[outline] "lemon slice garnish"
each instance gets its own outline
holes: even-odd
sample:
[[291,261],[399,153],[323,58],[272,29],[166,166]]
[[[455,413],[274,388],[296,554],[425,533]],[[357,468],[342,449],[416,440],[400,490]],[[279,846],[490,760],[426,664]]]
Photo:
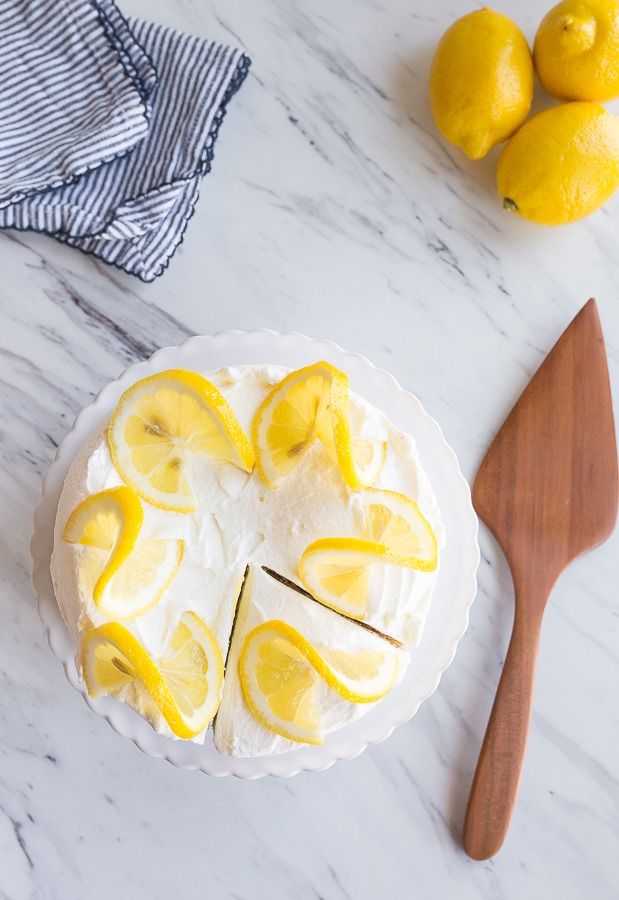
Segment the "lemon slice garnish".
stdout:
[[256,464],[265,482],[272,488],[277,487],[297,465],[317,437],[319,424],[326,411],[329,400],[330,386],[335,369],[328,363],[322,362],[291,372],[272,388],[257,410],[252,425],[252,435],[256,456]]
[[298,566],[299,577],[304,587],[318,600],[325,605],[354,619],[364,620],[371,590],[373,570],[375,566],[388,564],[397,565],[400,561],[391,554],[385,546],[379,543],[355,538],[336,537],[317,540],[308,546],[300,558]]
[[293,470],[316,440],[320,440],[334,460],[338,463],[346,484],[353,489],[359,489],[376,477],[384,459],[385,448],[383,443],[355,438],[351,434],[349,415],[350,400],[348,376],[328,363],[323,361],[290,373],[272,388],[256,412],[252,427],[252,435],[258,469],[268,487],[276,488]]
[[353,437],[352,442],[353,459],[359,478],[363,485],[372,485],[377,479],[384,465],[387,451],[387,442],[381,440]]
[[130,701],[132,706],[147,710],[156,708],[178,738],[190,739],[204,730],[214,716],[221,700],[224,667],[222,655],[214,635],[198,615],[192,612],[185,612],[180,618],[163,656],[156,663],[137,639],[122,625],[116,622],[107,623],[84,634],[81,657],[84,677],[89,694],[94,697],[104,694]]
[[324,741],[323,710],[320,687],[322,682],[346,701],[358,703],[373,702],[381,698],[391,689],[397,677],[400,663],[397,650],[386,642],[384,651],[366,649],[353,652],[314,647],[299,631],[281,620],[270,620],[256,627],[245,637],[239,659],[239,675],[244,697],[254,717],[269,730],[293,741],[320,745]]
[[180,512],[189,512],[196,508],[188,471],[194,459],[206,456],[233,464],[249,472],[254,465],[254,455],[250,444],[230,406],[219,390],[209,381],[196,373],[178,369],[159,373],[137,382],[123,394],[111,418],[108,430],[108,441],[114,465],[124,481],[133,486],[146,501],[159,507]]
[[351,652],[319,645],[316,649],[325,666],[325,679],[331,688],[346,700],[357,703],[367,703],[379,701],[393,686],[397,678],[401,663],[398,650],[388,644],[385,639],[385,648],[380,650],[374,649],[367,649]]
[[67,521],[63,537],[67,542],[82,545],[84,550],[79,559],[79,581],[82,592],[92,597],[97,606],[109,616],[118,619],[129,619],[141,614],[160,600],[179,569],[185,546],[183,540],[155,540],[139,541],[144,517],[141,502],[136,492],[128,486],[121,486],[91,495],[76,508]]
[[374,489],[367,489],[361,493],[364,505],[366,538],[346,537],[324,538],[309,544],[298,563],[299,576],[304,587],[318,600],[328,606],[355,619],[364,619],[377,566],[395,565],[427,572],[434,571],[438,564],[438,546],[434,532],[414,501],[399,493]]
[[367,488],[361,495],[365,507],[366,530],[368,538],[387,547],[391,555],[398,557],[402,565],[428,572],[436,570],[438,560],[438,546],[436,537],[431,526],[420,510],[416,502],[399,492]]

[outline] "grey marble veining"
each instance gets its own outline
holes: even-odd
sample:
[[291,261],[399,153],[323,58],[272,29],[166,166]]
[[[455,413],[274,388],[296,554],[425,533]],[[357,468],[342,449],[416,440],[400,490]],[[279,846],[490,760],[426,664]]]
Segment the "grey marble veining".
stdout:
[[[559,581],[545,620],[532,731],[520,798],[507,844],[492,862],[469,861],[458,842],[467,791],[507,643],[513,594],[505,563],[488,533],[483,532],[480,589],[467,634],[437,693],[389,741],[322,774],[252,783],[212,779],[147,758],[88,711],[48,649],[32,602],[28,542],[42,475],[77,411],[128,364],[193,333],[264,326],[330,338],[388,368],[439,420],[470,478],[504,414],[563,328],[589,295],[597,296],[607,339],[614,392],[619,397],[619,257],[616,250],[617,198],[592,218],[566,229],[542,230],[503,214],[492,184],[496,153],[474,165],[436,137],[426,103],[427,69],[434,43],[450,21],[470,8],[465,2],[386,0],[212,0],[122,1],[122,9],[193,32],[240,43],[254,59],[249,79],[228,113],[194,219],[167,275],[150,287],[46,238],[13,232],[0,234],[0,579],[0,898],[12,900],[98,900],[103,897],[194,898],[369,900],[415,896],[427,900],[612,899],[619,894],[618,617],[619,535],[572,566]],[[543,9],[531,0],[501,4],[532,36]]]

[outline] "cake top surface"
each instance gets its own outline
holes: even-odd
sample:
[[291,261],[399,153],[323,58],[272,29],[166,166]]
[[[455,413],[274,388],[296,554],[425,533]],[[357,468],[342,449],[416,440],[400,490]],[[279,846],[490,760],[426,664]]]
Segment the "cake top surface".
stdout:
[[[189,607],[201,618],[215,636],[225,660],[240,589],[247,566],[259,571],[264,566],[299,584],[299,562],[309,546],[326,538],[360,540],[367,537],[368,492],[350,489],[342,477],[341,468],[330,447],[316,439],[275,488],[269,487],[258,465],[249,472],[227,459],[217,460],[196,454],[188,459],[185,473],[191,486],[194,509],[179,512],[142,501],[140,541],[167,547],[165,558],[173,575],[159,600],[139,615],[123,622],[123,626],[156,659],[166,652],[175,626]],[[78,646],[84,631],[104,625],[110,617],[93,596],[93,579],[84,576],[93,548],[64,539],[71,514],[88,498],[124,485],[106,432],[93,434],[77,455],[66,478],[57,516],[52,572],[60,609]],[[441,545],[443,539],[441,518],[434,495],[419,462],[413,438],[397,430],[380,411],[351,393],[349,404],[350,429],[356,438],[384,447],[384,457],[372,485],[376,491],[397,492],[416,503]],[[363,621],[408,645],[415,644],[420,638],[437,573],[396,564],[374,565]],[[287,374],[280,366],[235,366],[207,374],[208,380],[225,399],[245,435],[251,434],[256,411]],[[167,731],[165,720],[133,696],[123,697],[147,717],[158,730]],[[324,609],[308,599],[306,616],[323,619]],[[173,543],[182,547],[182,561],[175,565]]]

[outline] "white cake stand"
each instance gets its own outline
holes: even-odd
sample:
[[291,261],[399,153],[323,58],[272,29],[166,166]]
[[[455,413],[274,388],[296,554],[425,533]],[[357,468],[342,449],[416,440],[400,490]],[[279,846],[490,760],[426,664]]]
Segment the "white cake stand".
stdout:
[[[44,480],[42,496],[35,512],[31,551],[33,562],[33,581],[40,618],[45,626],[52,651],[63,665],[68,681],[80,692],[91,709],[103,716],[117,733],[132,740],[143,752],[185,768],[199,769],[214,776],[234,775],[251,780],[266,775],[289,777],[303,771],[324,770],[340,759],[354,759],[369,745],[385,740],[395,727],[411,718],[438,686],[442,674],[453,660],[458,642],[467,628],[470,607],[476,594],[476,573],[479,561],[478,522],[471,503],[470,492],[454,453],[445,441],[439,426],[425,411],[418,399],[400,386],[393,377],[360,356],[347,353],[334,343],[314,340],[300,334],[261,330],[248,332],[229,331],[210,336],[195,336],[179,346],[160,349],[147,361],[132,366],[102,390],[93,403],[78,415]],[[204,746],[159,735],[129,707],[108,697],[91,700],[79,679],[74,660],[75,649],[57,607],[49,570],[56,510],[66,473],[79,447],[97,426],[102,428],[123,391],[136,380],[171,367],[207,371],[230,365],[271,363],[296,368],[324,358],[349,374],[352,390],[383,410],[399,428],[415,436],[421,460],[439,501],[447,537],[434,598],[421,643],[414,651],[405,679],[362,718],[327,737],[324,746],[304,746],[279,756],[240,760],[218,754],[209,736]]]

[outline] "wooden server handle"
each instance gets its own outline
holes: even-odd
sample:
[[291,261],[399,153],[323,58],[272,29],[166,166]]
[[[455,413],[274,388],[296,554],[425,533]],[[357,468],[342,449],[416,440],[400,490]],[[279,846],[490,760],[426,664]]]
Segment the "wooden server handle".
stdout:
[[530,721],[537,654],[542,619],[543,603],[538,615],[531,615],[531,609],[520,615],[516,603],[516,614],[511,640],[489,720],[473,780],[464,823],[463,846],[470,857],[481,860],[489,858],[498,852],[505,838],[515,803],[522,769]]

